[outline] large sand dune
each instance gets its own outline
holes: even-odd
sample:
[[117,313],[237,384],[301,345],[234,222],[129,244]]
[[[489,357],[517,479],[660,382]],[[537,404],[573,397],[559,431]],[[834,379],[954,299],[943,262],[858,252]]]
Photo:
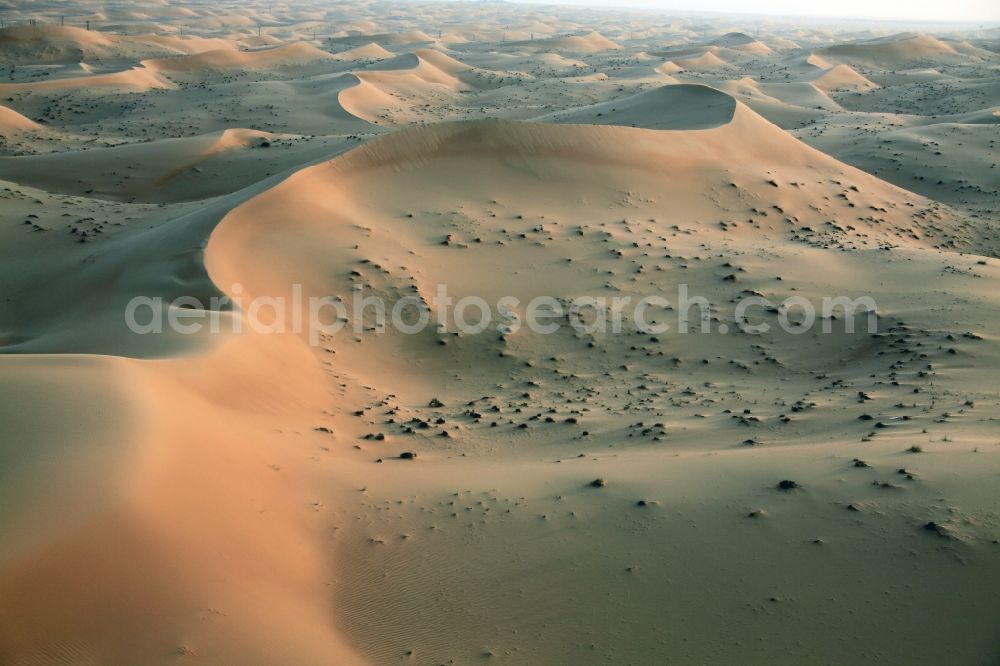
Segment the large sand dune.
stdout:
[[[988,26],[961,28],[494,3],[90,3],[7,3],[0,44],[0,664],[606,664],[994,664],[1000,581],[996,495],[1000,293],[998,32]],[[620,305],[619,327],[570,326],[579,298]],[[352,305],[360,290],[412,322],[424,308],[431,324],[410,333]],[[126,324],[137,298],[148,304],[141,319],[207,324],[144,334]],[[460,298],[486,306],[483,332],[457,326]],[[548,301],[549,333],[526,326],[537,298]],[[809,316],[802,306],[838,296],[859,302]],[[738,327],[740,309],[752,300],[748,317],[765,331]]]
[[822,50],[823,55],[846,61],[887,68],[901,68],[924,62],[953,62],[962,60],[962,55],[949,43],[928,35],[903,33],[901,34],[853,43],[833,45]]
[[812,80],[813,85],[826,92],[847,90],[856,91],[865,91],[880,87],[848,66],[841,64],[828,69]]

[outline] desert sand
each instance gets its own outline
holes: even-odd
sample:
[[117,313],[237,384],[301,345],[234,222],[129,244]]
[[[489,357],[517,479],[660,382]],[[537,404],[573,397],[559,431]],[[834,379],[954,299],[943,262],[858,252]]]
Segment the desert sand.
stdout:
[[[1000,659],[1000,383],[1000,26],[801,19],[482,3],[114,3],[80,0],[67,6],[15,2],[4,7],[0,47],[0,664],[855,664],[986,664]],[[473,334],[434,324],[416,333],[380,327],[372,309],[317,338],[291,326],[257,330],[249,303],[284,298],[288,319],[309,314],[299,297],[347,302],[361,288],[392,305],[410,298],[441,314],[434,296],[440,284],[455,298],[515,299],[518,321],[533,298],[668,298],[644,317],[672,328],[651,334],[630,310],[616,331],[495,329]],[[878,307],[810,321],[784,306],[753,311],[771,330],[752,334],[733,325],[741,299],[820,299],[870,297]],[[218,331],[136,333],[124,315],[135,298],[156,299],[161,316],[202,316],[214,298]],[[712,305],[707,332],[681,332],[677,286]]]

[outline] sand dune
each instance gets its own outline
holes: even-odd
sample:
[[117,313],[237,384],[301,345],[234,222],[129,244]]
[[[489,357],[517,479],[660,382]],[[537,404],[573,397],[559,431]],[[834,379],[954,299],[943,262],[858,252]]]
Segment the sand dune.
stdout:
[[462,87],[461,82],[456,78],[455,73],[470,68],[441,53],[429,49],[401,55],[389,60],[380,62],[357,73],[367,76],[374,76],[378,78],[388,79],[395,75],[404,76],[413,76],[424,80],[428,83],[432,83],[456,89]]
[[679,73],[684,71],[684,68],[672,61],[667,61],[656,68],[656,72],[662,74],[671,75]]
[[234,41],[242,47],[246,49],[252,49],[279,46],[285,43],[279,38],[267,34],[255,35],[257,34],[247,35],[239,34],[233,36]]
[[794,50],[800,49],[803,47],[798,43],[791,39],[777,35],[767,35],[766,42],[767,45],[781,49]]
[[828,92],[845,90],[858,91],[865,91],[880,87],[866,78],[847,65],[840,64],[825,71],[811,81],[818,89]]
[[15,132],[33,131],[37,131],[43,128],[39,124],[27,118],[13,110],[0,105],[0,136],[8,136]]
[[90,58],[97,58],[107,54],[112,44],[112,37],[74,27],[41,26],[37,27],[21,26],[11,26],[0,30],[0,51],[4,62],[77,62]]
[[890,68],[896,68],[912,66],[921,62],[935,61],[940,62],[952,62],[963,58],[952,45],[931,36],[920,34],[903,33],[896,35],[848,44],[840,44],[824,48],[820,52],[825,56],[847,62]]
[[[996,159],[991,147],[996,124],[1000,119],[995,111],[954,118],[940,118],[933,121],[893,128],[877,137],[849,136],[841,129],[819,140],[820,145],[835,147],[841,158],[894,183],[938,200],[957,205],[972,205],[978,208],[991,206],[1000,191],[994,176]],[[927,177],[931,166],[938,176]]]
[[[4,622],[0,650],[16,662],[166,662],[188,653],[219,662],[285,658],[291,654],[298,663],[320,663],[329,658],[357,660],[326,622],[324,595],[306,591],[321,578],[322,563],[310,546],[310,527],[287,517],[295,502],[284,497],[283,480],[264,461],[275,462],[250,429],[234,449],[205,446],[215,438],[235,443],[232,432],[205,424],[193,438],[189,434],[191,419],[207,416],[208,397],[238,376],[225,380],[226,370],[202,387],[179,381],[183,364],[168,369],[111,359],[7,358],[3,363],[4,424],[28,446],[18,467],[17,483],[62,480],[60,492],[20,514],[58,531],[54,536],[33,528],[25,539],[8,540],[0,580]],[[58,421],[38,418],[42,404],[60,398],[69,406]],[[73,466],[70,478],[45,466],[54,454]],[[82,451],[73,445],[81,436],[101,440],[105,446]],[[4,483],[19,503],[30,490]],[[292,620],[283,629],[271,620],[277,612]],[[5,534],[21,534],[25,525],[6,525]],[[186,479],[183,484],[164,482],[179,475]],[[314,378],[299,375],[300,389]],[[234,415],[249,407],[232,406]],[[124,628],[133,638],[120,640]],[[95,601],[106,609],[95,614]],[[172,409],[162,409],[167,395]],[[249,586],[234,581],[256,580]]]
[[951,117],[941,118],[942,122],[954,122],[964,124],[996,124],[1000,123],[1000,105],[998,107],[987,109]]
[[669,85],[627,98],[579,109],[557,113],[542,120],[578,124],[607,124],[665,130],[688,130],[707,129],[722,126],[732,121],[737,110],[737,102],[730,96],[706,86],[696,85]]
[[805,59],[805,63],[811,66],[824,70],[828,70],[833,68],[834,64],[822,57],[814,53],[810,53]]
[[585,35],[576,35],[560,37],[554,37],[543,42],[536,42],[540,46],[559,51],[574,53],[595,53],[612,50],[621,50],[621,46],[613,41],[608,39],[595,30]]
[[731,32],[713,41],[714,45],[736,50],[755,55],[769,55],[773,54],[773,50],[765,44],[750,36],[739,32]]
[[[776,201],[786,216],[815,227],[834,213],[832,208],[814,209],[815,201],[833,202],[849,191],[859,207],[872,205],[889,211],[881,221],[831,233],[831,243],[892,238],[918,251],[934,242],[931,238],[905,240],[913,226],[906,203],[923,208],[927,202],[815,152],[740,107],[731,122],[711,130],[672,133],[606,127],[549,127],[495,122],[442,125],[406,130],[376,140],[328,164],[311,167],[230,213],[214,233],[207,251],[209,272],[220,285],[238,282],[253,294],[283,293],[290,273],[304,281],[306,293],[345,293],[356,278],[394,299],[409,293],[428,300],[433,284],[462,269],[464,292],[489,298],[508,292],[524,300],[545,291],[570,294],[597,288],[610,276],[618,290],[633,294],[644,282],[630,285],[607,246],[628,246],[631,236],[615,226],[577,222],[594,216],[583,209],[604,212],[600,217],[619,218],[619,210],[648,223],[651,236],[670,230],[669,219],[710,220],[742,208],[737,203],[745,196],[759,205]],[[515,599],[493,597],[488,605],[465,600],[457,610],[450,601],[422,605],[419,614],[398,606],[398,598],[433,598],[432,589],[445,584],[486,594],[488,586],[472,583],[476,571],[498,567],[511,550],[486,548],[462,562],[446,555],[469,528],[457,530],[446,522],[449,496],[473,506],[511,503],[511,516],[496,523],[487,512],[475,518],[485,544],[492,544],[505,531],[500,525],[518,524],[519,541],[510,547],[539,567],[521,572],[533,603],[560,588],[547,584],[551,563],[542,533],[528,526],[574,519],[557,510],[563,501],[572,511],[594,513],[583,491],[570,490],[601,471],[617,479],[624,494],[615,496],[623,509],[630,495],[666,491],[616,460],[627,452],[588,455],[583,470],[574,466],[536,475],[512,452],[511,468],[502,467],[492,477],[502,488],[482,496],[477,484],[455,482],[446,471],[455,469],[449,459],[485,444],[476,422],[458,419],[449,440],[409,438],[374,412],[361,428],[384,428],[389,445],[363,446],[352,469],[365,476],[368,497],[414,496],[414,511],[361,527],[354,546],[344,546],[350,562],[374,557],[389,574],[344,582],[342,622],[358,636],[366,654],[379,663],[414,647],[430,659],[469,658],[483,641],[512,655],[511,640],[489,638],[498,623],[519,636],[532,622],[508,615],[519,603]],[[546,342],[528,333],[505,340],[461,339],[431,332],[414,338],[395,334],[359,343],[350,337],[333,337],[327,342],[336,353],[338,377],[370,387],[378,397],[391,393],[386,406],[408,411],[425,402],[428,382],[437,387],[444,404],[462,404],[464,395],[496,395],[494,387],[511,377],[508,361],[558,356],[574,376],[531,389],[536,400],[599,374],[611,361],[571,336]],[[670,243],[685,255],[733,235],[766,243],[773,253],[776,237],[793,231],[781,219],[759,217],[745,228],[714,229],[706,223],[693,226],[694,238]],[[398,529],[435,526],[436,538],[420,538],[412,547],[446,561],[421,568],[421,576],[405,576],[399,550],[389,545]],[[861,353],[849,339],[831,340],[818,352],[814,341],[781,341],[781,364],[805,364],[816,354],[844,359]],[[515,643],[519,652],[542,662],[554,658],[553,641],[561,646],[573,645],[561,623]],[[594,577],[597,589],[585,602],[590,612],[573,613],[575,630],[594,630],[604,621],[593,611],[621,582]],[[627,544],[590,555],[576,551],[573,566],[596,571],[608,561],[626,557]],[[651,647],[628,640],[629,632],[605,634],[614,652],[642,662]],[[615,520],[588,520],[587,537],[615,544]],[[622,607],[630,627],[658,607],[653,593],[641,603]],[[418,449],[422,464],[409,467],[388,460],[401,446]],[[546,456],[569,462],[582,444],[569,444]],[[479,620],[463,623],[461,631],[441,630],[463,613],[474,612]],[[699,341],[708,347],[676,352],[686,357],[710,356],[717,341]],[[688,278],[704,285],[719,280],[711,268]],[[361,277],[330,273],[326,266],[355,266]],[[458,371],[466,362],[493,356],[474,373]],[[767,464],[751,474],[750,483],[764,488]],[[852,372],[868,373],[868,361],[854,357]],[[767,259],[744,260],[769,276]],[[519,256],[508,252],[518,242],[535,248]],[[365,462],[386,458],[377,471],[365,474]],[[564,255],[593,257],[586,263],[558,261]],[[660,571],[655,558],[641,557],[647,571]],[[541,285],[535,265],[553,266]],[[291,228],[273,223],[278,212],[293,221]],[[538,426],[529,437],[559,438]],[[402,636],[385,631],[390,625],[412,628]],[[462,200],[461,215],[441,215]],[[828,265],[838,276],[848,275],[848,266]],[[670,262],[652,261],[664,270],[681,270]],[[365,603],[351,601],[363,589],[369,590]],[[767,550],[766,541],[750,541],[754,550]],[[602,416],[581,412],[596,427]],[[585,660],[585,646],[567,648]],[[558,203],[541,194],[559,189]],[[616,342],[598,337],[598,349]],[[808,181],[806,190],[784,184]],[[426,642],[419,638],[430,630],[436,638]],[[813,480],[824,495],[832,490]],[[364,347],[365,354],[341,352]],[[513,429],[518,418],[503,421]]]
[[[705,89],[704,96],[715,95],[731,102],[729,123],[719,109],[719,126],[704,132],[655,133],[617,128],[571,127],[494,122],[447,124],[398,132],[363,146],[327,164],[305,170],[230,214],[213,236],[208,252],[208,268],[217,284],[241,283],[250,293],[270,293],[289,282],[281,271],[292,270],[317,294],[349,288],[349,275],[333,284],[320,265],[312,267],[291,261],[292,254],[277,259],[265,237],[289,230],[272,226],[273,211],[284,210],[296,221],[294,242],[326,247],[339,237],[345,262],[359,250],[343,238],[360,238],[368,233],[354,218],[366,210],[382,222],[377,237],[392,245],[381,250],[404,258],[411,234],[433,238],[445,229],[416,227],[395,209],[404,205],[410,189],[423,187],[430,178],[466,192],[465,200],[478,200],[480,191],[501,188],[510,194],[524,183],[513,175],[525,168],[552,174],[554,179],[572,177],[582,189],[602,181],[601,190],[614,190],[619,180],[611,172],[626,168],[631,182],[656,188],[655,200],[671,200],[670,193],[682,192],[709,172],[724,180],[732,168],[728,155],[750,155],[767,160],[768,171],[807,165],[813,170],[824,164],[831,174],[860,178],[868,197],[900,197],[898,191],[819,154],[774,128],[745,108],[738,109],[730,97]],[[433,284],[434,276],[426,271],[449,269],[433,261],[409,267],[406,277],[420,275],[417,286]],[[656,175],[681,162],[689,168],[666,183]],[[344,359],[344,371],[364,372],[366,359]],[[504,254],[500,248],[489,250],[487,246],[481,254],[499,262]],[[745,186],[762,194],[772,187],[762,180]],[[254,274],[250,267],[260,265],[266,255],[272,271]],[[511,285],[482,283],[486,296]],[[377,212],[362,200],[382,192]],[[706,212],[724,201],[685,204],[703,207]],[[592,165],[587,176],[572,164]],[[749,135],[744,131],[749,125],[758,128],[759,135]],[[782,229],[779,219],[763,228]],[[373,250],[382,240],[365,242]],[[696,91],[680,91],[697,100]],[[499,157],[505,166],[490,166]],[[865,229],[879,235],[888,230]],[[292,246],[281,252],[296,252]]]
[[339,93],[338,100],[343,109],[354,116],[373,123],[384,122],[392,123],[412,120],[415,107],[429,99],[442,99],[471,87],[456,75],[472,68],[440,52],[427,49],[379,62],[375,67],[356,72],[353,76],[357,84],[346,88]]
[[238,51],[227,49],[214,50],[191,55],[144,61],[143,66],[152,71],[190,74],[213,70],[281,68],[332,60],[332,55],[304,42],[251,51]]
[[221,48],[234,49],[232,43],[226,39],[191,36],[139,35],[120,35],[86,30],[78,27],[49,25],[27,26],[22,25],[0,29],[0,62],[26,64],[49,63],[66,63],[148,57],[158,54],[189,54]]
[[843,108],[813,81],[804,82],[774,83],[763,83],[760,87],[763,92],[782,101],[787,104],[815,111],[837,112]]
[[382,60],[394,57],[394,54],[375,42],[371,42],[365,45],[360,46],[333,54],[333,59],[344,61],[371,60]]
[[998,60],[996,51],[972,44],[967,40],[956,41],[952,40],[941,40],[946,44],[950,46],[958,52],[965,55],[971,56],[979,60],[987,62],[996,63],[1000,60]]
[[443,71],[453,75],[462,72],[472,69],[472,67],[443,52],[433,49],[423,49],[415,51],[415,55],[420,59]]
[[542,53],[539,58],[540,62],[546,67],[560,71],[586,69],[587,64],[581,60],[569,58],[556,53]]
[[101,89],[110,92],[132,93],[174,88],[173,84],[159,75],[157,71],[143,66],[138,66],[119,72],[78,76],[62,79],[53,79],[29,83],[0,83],[0,95],[31,92],[47,93],[70,90],[86,90]]
[[[828,157],[791,137],[724,93],[702,86],[665,86],[635,105],[646,110],[655,104],[675,105],[672,131],[658,132],[622,128],[551,125],[494,121],[440,124],[397,132],[364,145],[328,163],[305,169],[228,216],[213,238],[215,252],[210,248],[209,269],[218,284],[247,280],[246,269],[230,265],[236,259],[246,267],[260,263],[231,245],[238,242],[254,252],[270,252],[268,244],[253,240],[256,234],[285,233],[271,227],[270,210],[294,210],[303,234],[337,234],[350,226],[351,213],[334,218],[333,227],[315,221],[329,218],[331,210],[362,211],[353,200],[361,193],[394,192],[392,200],[381,201],[385,222],[402,233],[409,223],[404,215],[394,219],[392,208],[405,205],[405,191],[396,193],[387,183],[413,179],[403,190],[417,187],[439,170],[452,174],[450,188],[471,187],[485,172],[480,162],[498,157],[509,162],[495,168],[505,175],[485,179],[472,191],[492,188],[491,183],[511,187],[510,181],[521,164],[553,164],[545,173],[571,172],[581,188],[608,178],[602,190],[613,190],[619,180],[609,172],[625,167],[632,182],[656,189],[649,202],[672,200],[668,193],[684,192],[697,178],[705,182],[700,187],[713,191],[728,178],[765,174],[780,179],[795,178],[795,169],[805,169],[832,198],[845,187],[831,178],[848,179],[860,189],[859,201],[928,204],[915,196]],[[872,239],[896,235],[896,225],[912,225],[901,210],[879,224],[858,222],[867,234],[856,237]],[[806,193],[795,191],[781,195],[787,214],[822,218],[825,212],[810,209]],[[711,199],[687,201],[686,206],[723,209],[743,195],[722,189]],[[762,198],[770,198],[775,188],[764,178],[739,185]],[[754,224],[753,234],[785,228],[786,220],[762,220]],[[599,172],[585,176],[570,164],[601,164]],[[278,261],[275,265],[310,273],[309,268]],[[667,183],[656,178],[667,169],[676,175]],[[473,176],[455,178],[465,168]],[[420,234],[435,233],[431,229],[412,230]],[[676,164],[685,164],[686,171],[676,171]],[[748,161],[740,168],[737,155]],[[368,233],[358,227],[353,234]]]
[[700,71],[712,71],[731,68],[732,66],[713,52],[705,52],[704,54],[696,57],[674,60],[675,64],[683,70]]
[[[993,664],[1000,582],[996,501],[1000,280],[996,130],[1000,124],[999,31],[987,26],[812,19],[494,2],[195,3],[82,1],[74,4],[7,3],[0,46],[0,664],[801,664]],[[426,311],[429,325],[415,332],[379,326],[378,305],[353,310],[359,290],[411,322]],[[127,324],[137,298],[150,304],[137,319],[205,323],[201,330],[139,333]],[[527,327],[534,298],[548,299],[555,331]],[[586,324],[609,302],[609,326],[570,326],[580,298]],[[478,297],[488,308],[479,334],[456,325],[480,314],[462,298]],[[767,326],[755,332],[737,325],[741,316]]]
[[810,83],[778,83],[763,85],[751,78],[745,77],[738,80],[723,81],[718,84],[719,89],[735,97],[768,120],[785,129],[797,128],[815,121],[818,116],[825,112],[837,111],[840,107],[824,93]]
[[118,43],[131,46],[137,52],[162,50],[169,53],[186,54],[194,54],[223,49],[236,49],[232,42],[227,38],[207,38],[195,36],[182,36],[149,34],[123,37]]
[[434,42],[434,38],[422,31],[414,30],[395,33],[361,34],[335,38],[331,40],[331,44],[345,46],[349,48],[374,43],[381,46],[402,46]]
[[[161,201],[178,201],[205,198],[240,188],[241,181],[231,169],[219,174],[213,179],[204,175],[212,167],[208,162],[228,151],[248,149],[270,144],[274,137],[266,132],[233,129],[207,136],[166,140],[102,149],[94,149],[18,158],[0,158],[0,178],[49,191],[122,200]],[[259,174],[242,179],[242,184],[249,184],[260,179]],[[268,164],[259,168],[261,172],[272,167]]]

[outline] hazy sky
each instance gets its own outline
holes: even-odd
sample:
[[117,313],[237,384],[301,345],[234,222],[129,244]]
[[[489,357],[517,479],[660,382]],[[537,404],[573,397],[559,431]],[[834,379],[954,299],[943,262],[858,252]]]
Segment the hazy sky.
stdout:
[[1000,0],[836,0],[821,2],[807,0],[570,0],[533,0],[539,3],[641,7],[696,11],[850,17],[869,18],[884,18],[926,21],[1000,21]]

